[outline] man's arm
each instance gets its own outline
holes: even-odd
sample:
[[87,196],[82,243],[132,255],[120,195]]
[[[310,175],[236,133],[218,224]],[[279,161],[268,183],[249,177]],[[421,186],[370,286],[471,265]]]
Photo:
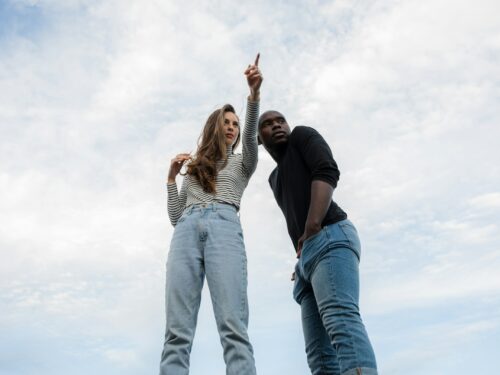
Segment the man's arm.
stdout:
[[303,243],[306,239],[318,233],[322,229],[321,224],[326,215],[332,199],[333,187],[329,184],[320,180],[313,180],[311,184],[311,198],[303,235],[298,239],[298,246],[297,257],[300,257]]
[[305,161],[311,171],[312,178],[310,203],[303,235],[299,238],[298,243],[297,255],[299,258],[302,248],[303,242],[308,238],[318,233],[321,229],[321,225],[331,203],[334,188],[336,187],[340,173],[328,145],[322,136],[316,130],[309,128],[302,128],[296,129],[301,132],[298,146],[302,153]]

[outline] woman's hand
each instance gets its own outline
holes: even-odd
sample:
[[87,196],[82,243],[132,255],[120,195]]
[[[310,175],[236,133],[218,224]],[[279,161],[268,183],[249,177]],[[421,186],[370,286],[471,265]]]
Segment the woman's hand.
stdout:
[[175,183],[175,179],[177,175],[180,171],[184,163],[191,158],[190,154],[188,153],[183,153],[176,155],[176,157],[171,160],[170,167],[168,175],[168,180],[166,181],[170,184]]
[[260,55],[260,53],[258,53],[255,60],[254,64],[248,66],[244,73],[247,78],[247,82],[250,89],[250,100],[254,101],[258,101],[260,98],[260,87],[263,80],[263,77],[258,66]]

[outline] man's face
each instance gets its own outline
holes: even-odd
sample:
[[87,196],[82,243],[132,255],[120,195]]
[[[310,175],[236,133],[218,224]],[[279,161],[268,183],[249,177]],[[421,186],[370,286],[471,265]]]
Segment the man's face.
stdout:
[[266,149],[270,150],[275,149],[277,146],[288,143],[288,137],[290,133],[290,128],[282,114],[276,111],[267,111],[260,117],[259,122],[259,136],[261,141]]

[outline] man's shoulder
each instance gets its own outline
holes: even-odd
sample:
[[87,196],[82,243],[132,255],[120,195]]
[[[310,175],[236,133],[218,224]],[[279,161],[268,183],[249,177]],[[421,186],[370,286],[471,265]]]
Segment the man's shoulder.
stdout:
[[312,135],[317,135],[319,134],[316,129],[312,127],[303,125],[299,125],[294,127],[290,135],[290,139],[293,140],[298,140],[310,137]]

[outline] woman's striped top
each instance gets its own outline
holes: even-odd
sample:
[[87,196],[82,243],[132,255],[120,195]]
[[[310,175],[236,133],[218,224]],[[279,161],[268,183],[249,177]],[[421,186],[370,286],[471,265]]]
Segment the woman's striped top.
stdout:
[[[231,146],[227,148],[227,163],[225,167],[218,172],[216,183],[216,193],[206,193],[194,176],[189,175],[185,175],[180,191],[178,193],[177,183],[167,184],[168,196],[168,212],[171,223],[175,226],[185,208],[195,204],[202,203],[221,202],[233,205],[239,209],[241,198],[251,176],[256,169],[258,158],[257,129],[257,124],[259,113],[259,102],[253,102],[249,100],[247,104],[246,120],[242,135],[242,154],[234,154]],[[216,164],[221,167],[224,165],[224,160],[220,160]]]

